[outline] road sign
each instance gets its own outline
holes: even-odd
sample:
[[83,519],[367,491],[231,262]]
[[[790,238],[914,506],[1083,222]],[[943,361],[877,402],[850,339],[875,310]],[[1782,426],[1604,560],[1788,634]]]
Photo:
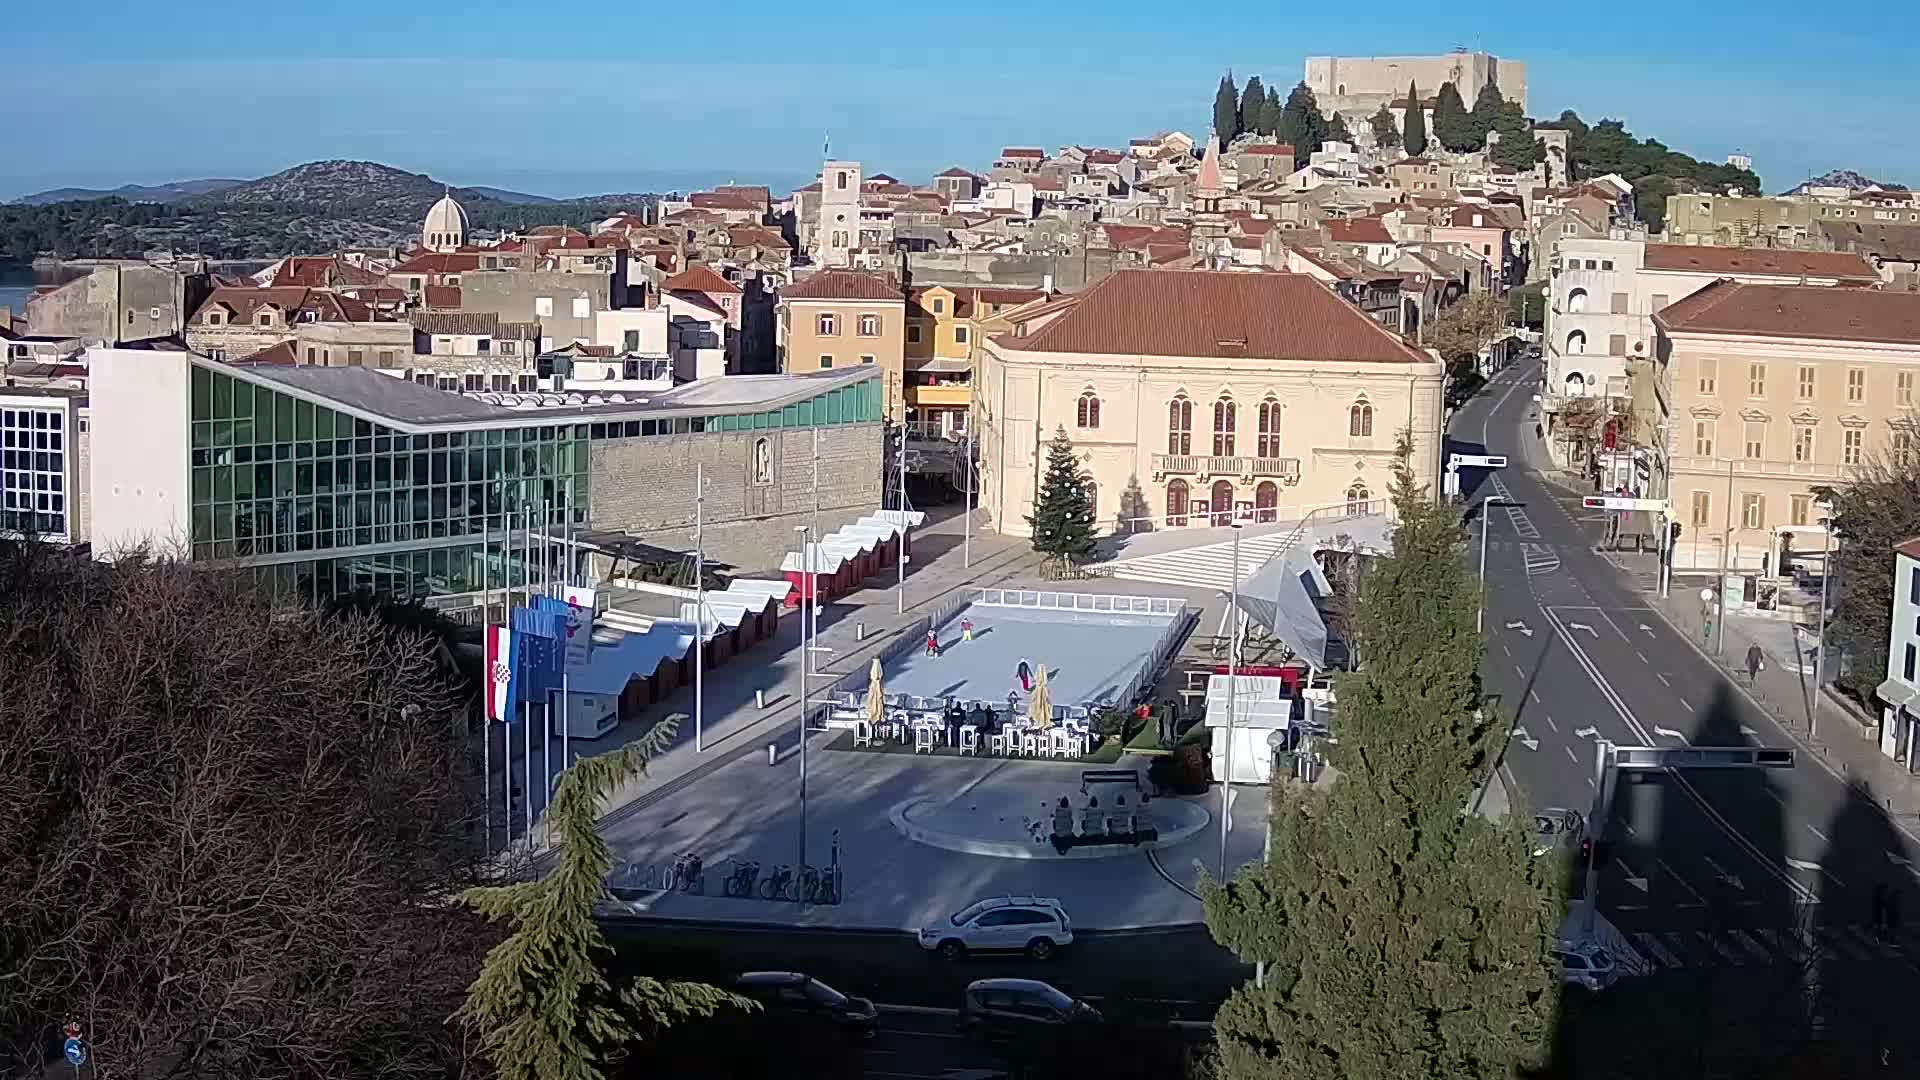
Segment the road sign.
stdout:
[[79,1037],[70,1037],[65,1040],[63,1051],[65,1057],[76,1069],[86,1063],[88,1055],[84,1042]]
[[1723,769],[1794,768],[1795,752],[1791,749],[1779,749],[1756,747],[1614,747],[1612,765],[1622,771],[1638,771],[1668,769]]
[[1585,496],[1583,500],[1583,508],[1623,511],[1643,511],[1663,513],[1667,510],[1668,504],[1666,500],[1605,496]]
[[1485,468],[1505,468],[1507,464],[1507,457],[1502,455],[1474,455],[1452,454],[1449,460],[1450,465],[1457,467],[1461,466]]

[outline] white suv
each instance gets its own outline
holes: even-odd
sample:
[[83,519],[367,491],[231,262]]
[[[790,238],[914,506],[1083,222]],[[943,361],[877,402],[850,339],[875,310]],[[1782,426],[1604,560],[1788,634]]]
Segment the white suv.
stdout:
[[1058,899],[1028,896],[1003,896],[981,899],[948,918],[920,930],[917,938],[923,950],[936,951],[946,959],[957,960],[972,952],[1023,952],[1037,960],[1047,960],[1060,948],[1073,943],[1071,922]]

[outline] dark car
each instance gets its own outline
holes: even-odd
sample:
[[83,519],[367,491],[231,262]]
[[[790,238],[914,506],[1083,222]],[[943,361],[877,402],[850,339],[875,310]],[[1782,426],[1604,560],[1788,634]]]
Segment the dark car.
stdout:
[[1066,1029],[1102,1023],[1103,1018],[1097,1010],[1045,982],[1014,978],[994,978],[974,981],[966,988],[959,1013],[959,1027],[965,1036],[989,1043],[1018,1042]]
[[776,1023],[801,1026],[826,1025],[857,1039],[872,1039],[878,1032],[878,1013],[873,1001],[845,995],[822,982],[802,973],[781,971],[760,971],[741,974],[734,981],[733,990],[760,1003],[767,1017]]

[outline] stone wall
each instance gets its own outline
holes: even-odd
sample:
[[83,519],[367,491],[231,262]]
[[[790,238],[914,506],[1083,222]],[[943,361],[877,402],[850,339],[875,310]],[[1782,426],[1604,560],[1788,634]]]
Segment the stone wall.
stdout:
[[[769,431],[717,432],[604,440],[593,444],[590,454],[591,481],[590,522],[594,529],[623,532],[662,548],[693,550],[696,466],[705,466],[704,545],[708,559],[732,565],[744,573],[777,569],[783,555],[796,547],[793,527],[813,523],[812,429],[785,429]],[[825,533],[881,508],[884,454],[882,425],[875,423],[819,428],[819,525]],[[756,478],[755,443],[768,439],[771,474]]]
[[144,265],[116,263],[94,267],[90,273],[50,293],[30,298],[26,312],[32,334],[78,337],[90,343],[116,344],[179,334],[192,310],[206,294],[206,275],[181,273],[171,269]]
[[1084,248],[1069,255],[1005,255],[979,252],[941,251],[908,254],[908,269],[914,286],[937,285],[1042,288],[1050,278],[1055,289],[1076,291],[1096,282],[1113,272],[1117,263],[1116,253],[1110,250]]

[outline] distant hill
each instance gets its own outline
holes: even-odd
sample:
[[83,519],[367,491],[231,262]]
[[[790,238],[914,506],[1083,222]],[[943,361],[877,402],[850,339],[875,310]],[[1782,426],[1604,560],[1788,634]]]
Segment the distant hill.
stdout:
[[62,202],[88,201],[106,198],[118,198],[130,202],[172,203],[236,186],[246,182],[238,179],[194,179],[149,186],[128,183],[112,190],[69,187],[52,189],[19,197],[11,201],[12,205],[34,206]]
[[1811,187],[1843,187],[1849,190],[1857,191],[1876,186],[1883,189],[1897,191],[1907,191],[1906,185],[1885,181],[1876,181],[1850,169],[1834,169],[1818,177],[1811,178],[1780,194],[1787,195],[1805,194]]
[[484,186],[468,186],[461,190],[502,202],[524,205],[550,204],[562,201],[551,197]]

